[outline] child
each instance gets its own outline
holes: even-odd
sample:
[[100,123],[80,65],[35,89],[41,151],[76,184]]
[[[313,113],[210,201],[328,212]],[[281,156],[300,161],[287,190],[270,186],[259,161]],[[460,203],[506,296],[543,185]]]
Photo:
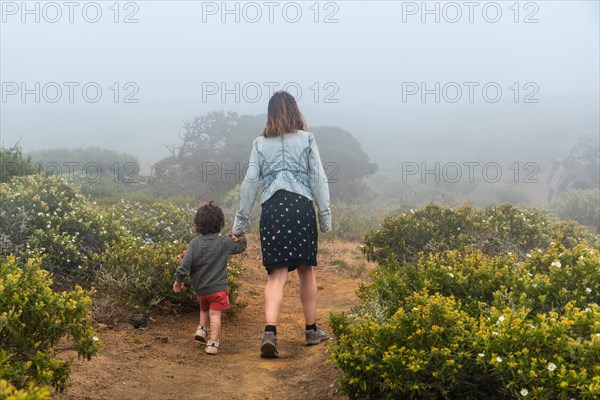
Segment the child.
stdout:
[[[200,304],[200,322],[195,335],[195,339],[206,344],[205,352],[214,356],[218,352],[221,323],[221,312],[230,308],[228,293],[227,268],[227,259],[229,255],[244,252],[247,243],[244,236],[223,236],[219,234],[224,225],[224,215],[221,209],[212,201],[198,208],[194,221],[198,235],[189,243],[188,248],[176,271],[173,291],[177,293],[183,289],[183,280],[189,272],[193,289]],[[210,337],[207,342],[209,329],[210,325]]]

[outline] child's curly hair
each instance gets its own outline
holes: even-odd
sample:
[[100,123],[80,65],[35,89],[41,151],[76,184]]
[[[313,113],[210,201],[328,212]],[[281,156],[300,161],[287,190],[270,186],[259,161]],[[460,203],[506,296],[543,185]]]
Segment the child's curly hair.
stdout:
[[224,221],[224,215],[222,209],[216,205],[213,201],[211,201],[203,205],[198,208],[194,221],[196,227],[196,231],[204,235],[211,234],[219,234],[225,224]]

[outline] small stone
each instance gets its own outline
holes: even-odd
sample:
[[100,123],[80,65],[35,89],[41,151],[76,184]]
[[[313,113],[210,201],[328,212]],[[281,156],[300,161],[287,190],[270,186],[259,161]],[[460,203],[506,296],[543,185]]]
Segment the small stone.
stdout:
[[134,314],[130,316],[128,321],[130,325],[131,325],[136,329],[143,328],[147,328],[148,324],[148,318],[149,317],[144,314]]

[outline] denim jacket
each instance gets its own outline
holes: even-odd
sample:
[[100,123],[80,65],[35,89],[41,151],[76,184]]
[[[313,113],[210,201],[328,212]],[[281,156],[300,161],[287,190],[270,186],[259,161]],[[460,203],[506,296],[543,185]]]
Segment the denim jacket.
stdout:
[[262,136],[255,139],[252,144],[249,166],[241,186],[240,210],[236,213],[232,230],[234,234],[242,233],[256,199],[259,188],[260,179],[263,179],[262,204],[266,201],[277,191],[282,189],[299,194],[315,202],[319,211],[319,224],[322,232],[327,232],[331,230],[331,221],[330,200],[328,182],[320,157],[316,142],[312,133],[300,130],[296,133],[288,133],[278,137],[266,138]]

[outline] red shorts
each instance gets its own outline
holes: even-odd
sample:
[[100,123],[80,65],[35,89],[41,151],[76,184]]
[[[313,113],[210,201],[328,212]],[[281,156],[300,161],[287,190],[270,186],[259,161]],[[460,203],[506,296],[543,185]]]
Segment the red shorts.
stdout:
[[196,297],[200,303],[200,307],[201,311],[206,311],[210,310],[223,311],[230,309],[230,304],[228,296],[229,292],[228,290],[224,290],[226,291],[221,291],[201,296],[196,294]]

